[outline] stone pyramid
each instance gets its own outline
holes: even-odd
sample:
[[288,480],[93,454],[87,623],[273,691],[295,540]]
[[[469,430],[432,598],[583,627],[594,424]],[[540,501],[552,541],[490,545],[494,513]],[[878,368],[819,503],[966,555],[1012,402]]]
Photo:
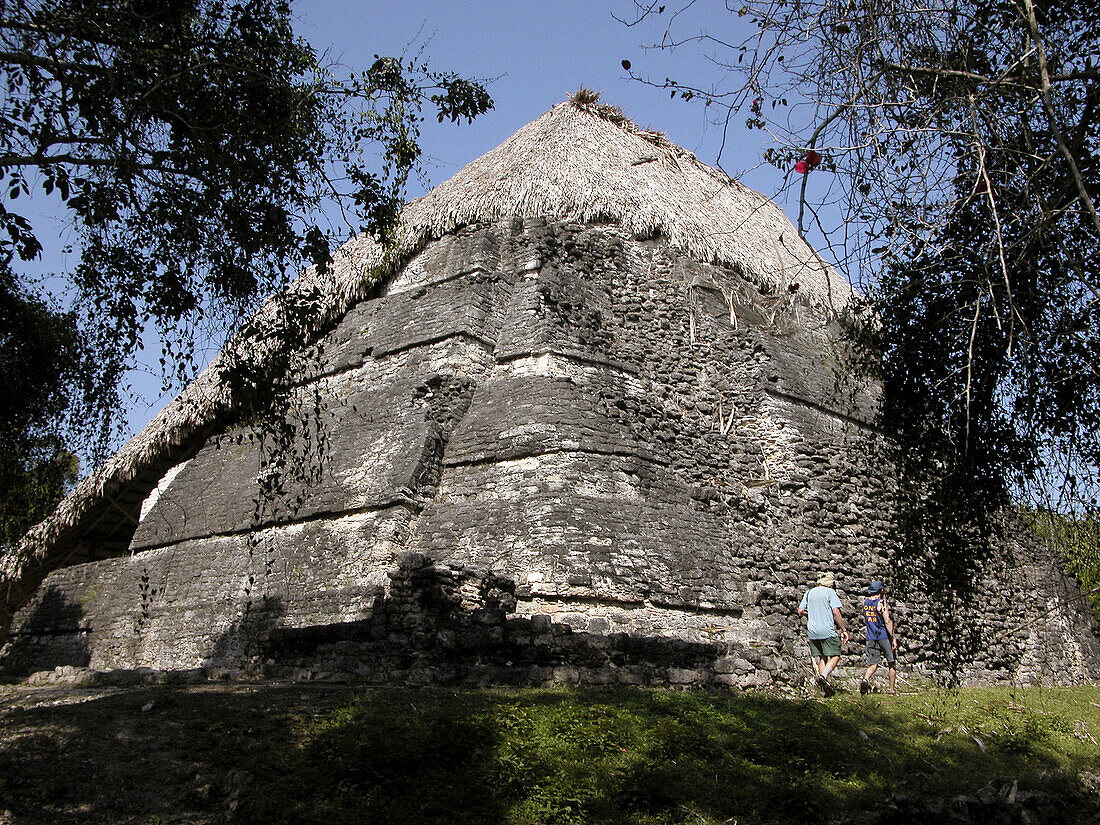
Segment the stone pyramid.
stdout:
[[[0,565],[14,619],[0,664],[12,676],[66,665],[103,670],[139,668],[409,683],[548,682],[765,685],[802,682],[809,671],[804,635],[794,607],[822,570],[835,571],[850,621],[866,581],[891,575],[891,473],[877,457],[876,389],[847,373],[840,321],[852,297],[850,287],[802,241],[779,207],[607,106],[574,100],[557,106],[405,210],[400,250],[385,256],[365,238],[348,244],[328,279],[308,273],[296,289],[319,297],[318,326],[288,367],[293,392],[287,420],[300,433],[290,459],[273,451],[211,369]],[[963,669],[966,679],[1074,680],[1094,676],[1100,659],[1089,617],[1043,548],[1024,537],[993,568],[968,621],[992,639]],[[933,676],[944,656],[926,642],[933,611],[917,597],[894,602],[908,662]],[[278,500],[265,501],[260,483],[282,467],[288,476]],[[284,467],[295,456],[307,472],[298,477]]]

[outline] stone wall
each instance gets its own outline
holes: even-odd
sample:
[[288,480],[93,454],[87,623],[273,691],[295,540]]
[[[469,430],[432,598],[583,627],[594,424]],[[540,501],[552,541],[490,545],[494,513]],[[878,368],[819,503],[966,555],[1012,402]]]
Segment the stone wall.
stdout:
[[[314,434],[303,453],[320,475],[279,502],[255,502],[265,457],[256,434],[243,424],[212,439],[161,488],[135,532],[131,556],[56,571],[21,615],[2,661],[10,674],[63,664],[170,668],[262,666],[270,671],[405,681],[627,681],[759,685],[803,679],[808,656],[794,607],[821,570],[833,570],[849,617],[868,579],[891,578],[896,553],[890,516],[892,481],[872,425],[876,389],[856,382],[845,367],[836,319],[792,290],[766,295],[733,271],[685,260],[659,239],[627,239],[613,226],[528,221],[471,227],[430,244],[375,298],[359,303],[298,366],[300,430]],[[954,608],[973,635],[962,676],[982,680],[1071,681],[1095,676],[1100,658],[1088,614],[1046,549],[1024,536],[989,563],[977,594]],[[929,643],[942,616],[917,593],[894,602],[905,665],[931,674],[944,666],[943,651]],[[433,577],[482,594],[419,609]]]
[[589,631],[578,631],[546,614],[516,615],[516,584],[483,568],[450,565],[417,553],[402,553],[390,574],[390,586],[368,619],[352,624],[344,623],[298,629],[278,629],[257,639],[254,666],[259,674],[287,678],[356,680],[393,684],[632,684],[686,686],[721,685],[746,687],[771,684],[777,674],[787,682],[786,664],[751,646],[688,641],[678,638],[615,632],[593,620]]

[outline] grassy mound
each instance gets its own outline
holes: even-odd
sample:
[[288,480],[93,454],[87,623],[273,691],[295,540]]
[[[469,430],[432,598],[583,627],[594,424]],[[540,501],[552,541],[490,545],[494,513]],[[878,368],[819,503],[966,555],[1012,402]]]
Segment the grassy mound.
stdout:
[[1084,822],[1098,815],[1100,803],[1094,784],[1100,761],[1100,688],[966,689],[897,697],[842,695],[826,701],[764,694],[696,693],[649,690],[413,690],[287,685],[260,685],[99,691],[12,691],[0,695],[0,822],[266,823],[742,823],[961,821]]

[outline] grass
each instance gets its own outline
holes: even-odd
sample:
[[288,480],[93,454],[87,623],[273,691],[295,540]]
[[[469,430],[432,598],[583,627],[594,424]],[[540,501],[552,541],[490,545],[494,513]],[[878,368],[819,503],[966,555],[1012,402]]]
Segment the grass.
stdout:
[[915,794],[941,798],[974,793],[990,783],[1084,797],[1081,777],[1098,769],[1100,750],[1090,731],[1100,731],[1100,690],[1010,690],[976,689],[908,697],[842,697],[826,702],[759,695],[627,690],[592,691],[370,692],[306,729],[300,746],[286,755],[283,771],[311,790],[271,799],[251,810],[257,823],[280,811],[293,811],[293,821],[337,823],[689,823],[784,823],[827,819],[839,812],[871,811],[888,797]]
[[[1051,821],[1090,822],[1100,809],[1095,787],[1100,764],[1100,688],[976,688],[896,697],[843,694],[826,701],[751,693],[710,693],[633,689],[583,690],[423,690],[258,686],[250,688],[158,688],[98,694],[67,704],[12,704],[0,719],[0,821],[23,822],[244,823],[515,823],[693,823],[904,822],[905,800],[949,799],[961,794],[1049,794],[1065,801]],[[156,790],[136,797],[139,786]]]

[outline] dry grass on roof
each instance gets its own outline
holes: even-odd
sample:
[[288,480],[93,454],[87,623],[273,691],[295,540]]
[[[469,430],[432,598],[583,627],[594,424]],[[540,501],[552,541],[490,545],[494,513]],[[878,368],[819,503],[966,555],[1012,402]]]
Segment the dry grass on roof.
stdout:
[[701,161],[660,134],[641,129],[614,107],[599,103],[596,94],[583,89],[573,100],[557,105],[494,149],[474,161],[425,196],[410,203],[402,213],[404,243],[411,247],[469,224],[521,217],[538,217],[581,222],[610,219],[637,238],[664,237],[675,248],[693,259],[734,268],[760,287],[780,291],[797,282],[800,294],[813,305],[840,312],[850,301],[851,287],[800,238],[794,226],[776,203]]
[[602,93],[581,87],[578,91],[571,96],[569,102],[581,110],[587,111],[636,135],[656,145],[666,149],[678,150],[687,154],[692,154],[671,142],[664,133],[653,130],[643,129],[636,124],[617,106],[600,102]]

